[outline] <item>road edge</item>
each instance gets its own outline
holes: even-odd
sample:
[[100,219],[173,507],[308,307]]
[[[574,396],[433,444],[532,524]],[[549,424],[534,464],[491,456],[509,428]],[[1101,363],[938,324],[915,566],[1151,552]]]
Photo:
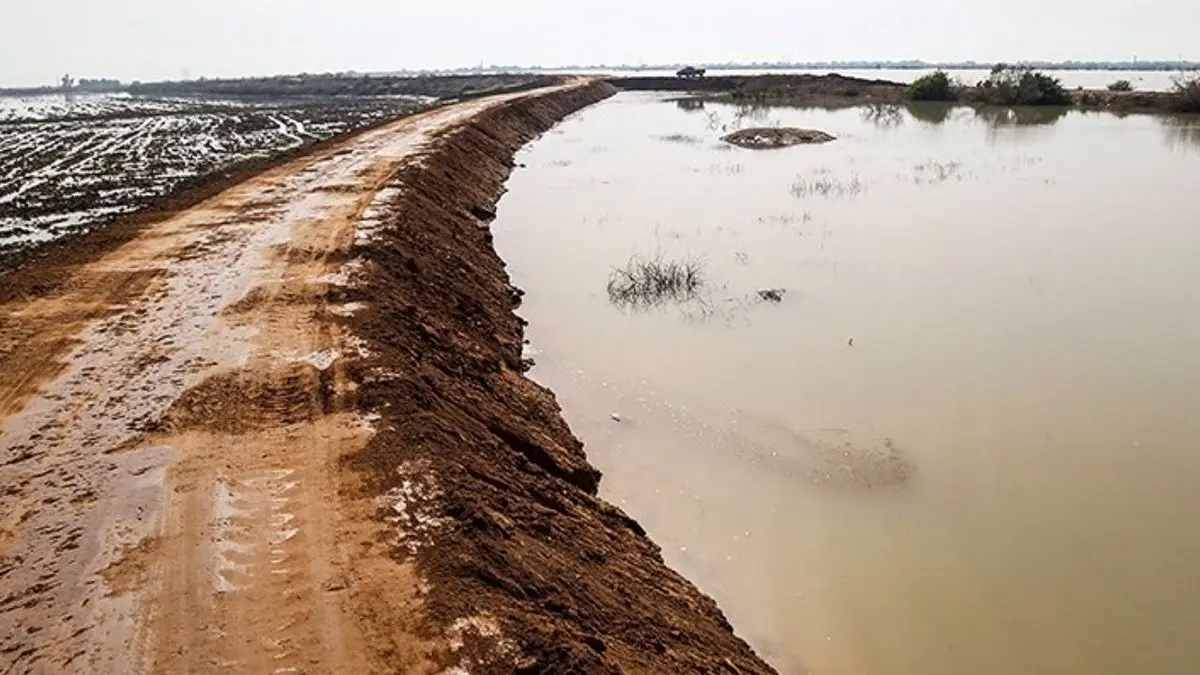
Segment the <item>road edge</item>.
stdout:
[[[636,521],[596,496],[600,477],[563,419],[553,393],[522,375],[523,320],[515,314],[522,293],[511,285],[488,229],[518,149],[569,115],[616,93],[609,83],[594,81],[519,98],[488,110],[439,136],[419,163],[402,169],[395,180],[404,190],[375,236],[354,252],[363,262],[359,279],[347,298],[367,307],[346,322],[371,355],[363,362],[358,395],[362,409],[379,416],[372,442],[342,463],[362,488],[348,497],[372,508],[397,571],[414,562],[424,588],[424,636],[450,645],[437,659],[442,666],[476,673],[647,672],[774,673],[734,631],[714,601],[665,564],[659,550]],[[381,665],[396,645],[367,627],[368,640]],[[372,603],[370,587],[356,590],[359,605]]]

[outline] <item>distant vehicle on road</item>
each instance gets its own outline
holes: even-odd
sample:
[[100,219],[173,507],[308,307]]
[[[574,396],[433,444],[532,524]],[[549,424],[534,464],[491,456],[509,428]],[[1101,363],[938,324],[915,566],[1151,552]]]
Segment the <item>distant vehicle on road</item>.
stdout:
[[687,66],[676,72],[677,77],[684,79],[691,79],[702,78],[706,73],[706,69],[700,68],[696,68],[691,66]]

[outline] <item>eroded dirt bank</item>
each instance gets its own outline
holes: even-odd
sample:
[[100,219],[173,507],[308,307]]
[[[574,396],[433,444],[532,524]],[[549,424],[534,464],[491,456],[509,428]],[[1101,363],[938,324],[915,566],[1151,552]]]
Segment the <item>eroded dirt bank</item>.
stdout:
[[441,139],[427,166],[406,168],[399,181],[408,187],[388,224],[364,249],[365,269],[349,297],[370,306],[350,322],[376,352],[369,363],[378,375],[358,391],[367,409],[380,410],[384,420],[376,437],[348,463],[369,477],[368,495],[397,495],[406,508],[398,517],[421,570],[437,589],[425,599],[430,613],[444,622],[479,616],[494,620],[500,637],[483,641],[483,650],[512,656],[478,672],[509,672],[514,664],[523,672],[765,672],[769,671],[732,632],[716,604],[663,564],[658,550],[634,520],[594,496],[600,477],[561,418],[552,394],[521,376],[522,321],[511,311],[519,305],[519,291],[509,286],[504,266],[492,248],[486,223],[510,168],[508,162],[515,150],[587,99],[609,92],[605,86],[567,96],[528,100],[480,115],[475,123]]
[[108,253],[44,258],[61,262],[9,276],[0,315],[0,669],[6,673],[771,672],[733,632],[713,602],[668,568],[635,521],[594,496],[599,477],[561,417],[551,394],[521,376],[522,324],[512,311],[518,302],[485,228],[516,149],[564,116],[611,93],[608,84],[578,82],[530,92],[474,100],[394,122],[264,173],[136,233],[116,238]]

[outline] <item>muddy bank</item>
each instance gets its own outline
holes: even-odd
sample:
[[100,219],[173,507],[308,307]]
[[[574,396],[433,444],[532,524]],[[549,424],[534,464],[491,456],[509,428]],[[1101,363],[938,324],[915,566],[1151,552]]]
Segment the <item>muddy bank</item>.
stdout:
[[408,168],[400,177],[406,192],[377,236],[363,248],[362,284],[347,297],[370,307],[350,321],[353,331],[367,340],[370,372],[359,392],[363,405],[382,414],[378,435],[347,463],[366,477],[367,498],[403,494],[401,520],[410,525],[410,536],[394,550],[398,560],[412,559],[433,588],[424,600],[436,635],[468,617],[486,617],[488,629],[475,632],[473,673],[771,672],[734,633],[715,603],[663,563],[659,549],[633,519],[595,496],[600,476],[563,420],[553,394],[522,376],[523,321],[512,312],[521,302],[493,248],[487,226],[517,149],[566,115],[614,92],[606,83],[551,96],[527,99],[483,113],[472,123],[442,137],[423,165]]
[[1172,92],[1156,91],[1120,91],[1098,90],[1078,90],[1070,93],[1076,107],[1087,110],[1105,110],[1120,113],[1178,113],[1181,105],[1178,95]]

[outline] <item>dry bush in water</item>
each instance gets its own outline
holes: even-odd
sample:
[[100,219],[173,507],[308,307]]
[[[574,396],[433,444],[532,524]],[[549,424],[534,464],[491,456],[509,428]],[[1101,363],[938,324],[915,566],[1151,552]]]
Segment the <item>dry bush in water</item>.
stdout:
[[847,181],[823,175],[814,179],[809,179],[802,176],[796,178],[791,187],[791,194],[798,199],[804,199],[813,195],[827,198],[834,197],[858,197],[866,191],[866,186],[855,174]]
[[673,134],[658,136],[658,140],[666,142],[683,144],[688,145],[701,144],[704,140],[702,138],[685,134],[677,133]]
[[942,183],[952,180],[962,182],[961,163],[957,161],[941,162],[933,160],[914,165],[914,172],[913,183],[918,184],[931,184]]
[[613,268],[609,276],[607,291],[611,303],[622,306],[647,307],[657,306],[669,302],[684,302],[695,298],[704,285],[704,261],[698,258],[690,257],[671,261],[660,254],[650,259],[634,256],[621,266]]
[[807,209],[798,214],[788,214],[761,216],[757,218],[757,222],[762,223],[768,223],[789,226],[799,223],[806,224],[813,220],[812,212]]

